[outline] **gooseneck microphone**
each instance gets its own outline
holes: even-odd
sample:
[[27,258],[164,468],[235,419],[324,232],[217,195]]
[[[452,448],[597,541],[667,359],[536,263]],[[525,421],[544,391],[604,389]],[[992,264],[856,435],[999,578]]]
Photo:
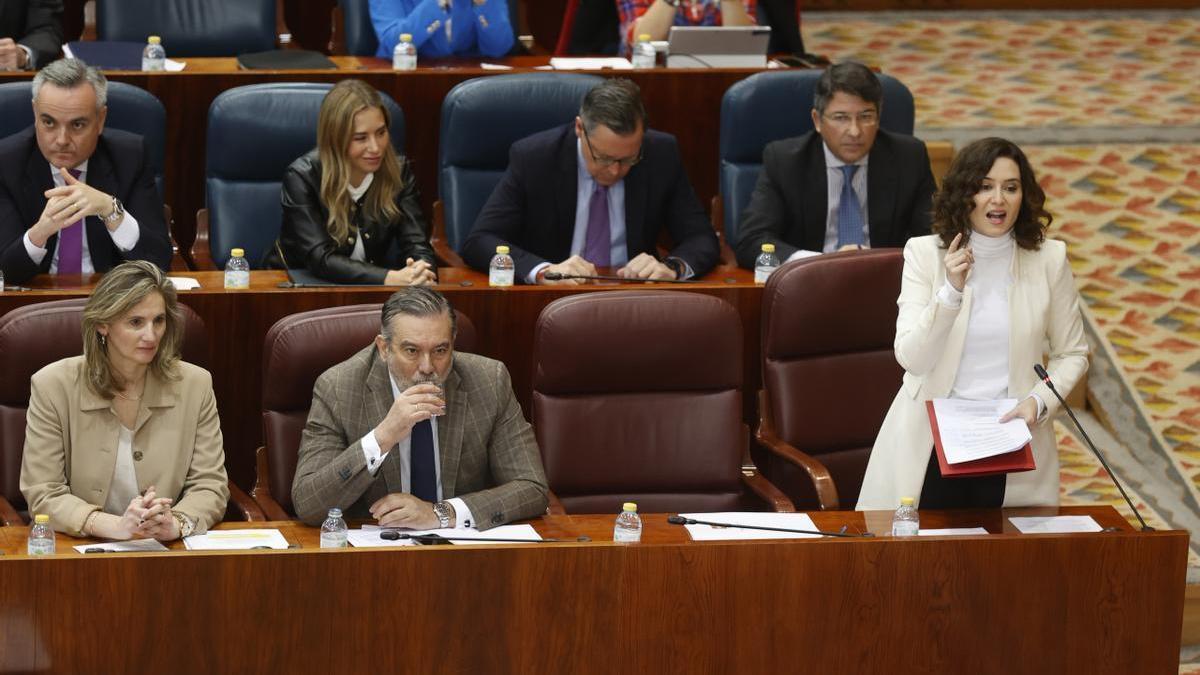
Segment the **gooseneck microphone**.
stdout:
[[715,527],[748,529],[803,534],[848,538],[856,538],[873,537],[872,533],[846,533],[844,527],[842,532],[831,532],[816,530],[811,530],[780,528],[775,527],[726,523],[698,520],[677,515],[672,515],[667,518],[668,523],[679,525],[687,525],[692,524],[707,525]]
[[1111,469],[1103,456],[1081,425],[1071,408],[1056,389],[1048,373],[1042,365],[1039,363],[1034,365],[1035,374],[1045,383],[1061,404],[1095,456],[1099,460],[1112,481],[1116,486],[1140,523],[1142,531],[1155,531],[1152,527],[1148,526],[1137,508],[1129,497],[1116,475]]
[[588,280],[609,281],[627,283],[637,283],[641,284],[650,283],[671,283],[684,284],[699,283],[695,280],[687,279],[650,279],[628,278],[622,277],[615,275],[581,275],[558,272],[547,272],[541,276],[544,278],[552,281],[563,280]]

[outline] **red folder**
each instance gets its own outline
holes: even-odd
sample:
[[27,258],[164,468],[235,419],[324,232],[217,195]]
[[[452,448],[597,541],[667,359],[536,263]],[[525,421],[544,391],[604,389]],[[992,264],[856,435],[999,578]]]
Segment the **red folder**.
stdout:
[[933,400],[926,401],[926,405],[941,474],[944,478],[978,477],[1035,470],[1035,465],[1031,445],[1028,443],[1015,451],[981,459],[953,464],[947,462],[940,435]]

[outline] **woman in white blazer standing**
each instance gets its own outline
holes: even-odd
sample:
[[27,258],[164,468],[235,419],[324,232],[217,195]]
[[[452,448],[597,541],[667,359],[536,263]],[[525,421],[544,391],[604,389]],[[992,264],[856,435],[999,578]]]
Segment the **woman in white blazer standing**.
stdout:
[[[859,510],[897,508],[902,497],[913,496],[922,509],[1047,505],[1058,504],[1059,464],[1051,420],[1059,402],[1032,369],[1048,353],[1047,369],[1059,392],[1071,391],[1088,366],[1087,349],[1075,285],[1063,242],[1044,238],[1052,217],[1044,209],[1045,197],[1023,152],[1012,142],[995,137],[972,142],[958,154],[934,200],[933,233],[907,242],[894,348],[898,362],[907,371],[874,445],[857,506]],[[925,402],[937,397],[979,400],[1014,398],[1019,403],[1000,419],[1022,418],[1031,429],[1035,471],[975,478],[943,478],[938,467]]]

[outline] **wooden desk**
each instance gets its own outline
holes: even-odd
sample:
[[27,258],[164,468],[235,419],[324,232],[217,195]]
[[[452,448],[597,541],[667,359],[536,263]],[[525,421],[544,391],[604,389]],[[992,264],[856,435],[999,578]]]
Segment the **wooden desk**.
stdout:
[[[284,316],[313,309],[364,303],[382,303],[396,289],[382,286],[360,287],[280,288],[287,278],[283,271],[252,271],[249,291],[225,291],[221,272],[178,273],[198,280],[203,288],[179,293],[180,300],[198,313],[205,322],[208,339],[208,368],[212,371],[225,442],[227,467],[234,481],[247,490],[253,485],[254,451],[262,442],[261,408],[263,340],[271,326]],[[509,288],[489,288],[486,275],[460,268],[442,268],[438,289],[446,294],[453,306],[470,317],[477,329],[481,354],[503,361],[508,366],[519,401],[529,417],[533,367],[531,344],[535,322],[542,309],[554,299],[573,293],[610,290],[661,289],[702,293],[722,298],[737,308],[743,327],[744,408],[748,424],[754,421],[754,400],[760,381],[759,351],[761,288],[753,283],[753,272],[736,268],[719,268],[697,284],[598,284],[582,286],[516,286]],[[33,283],[39,290],[0,293],[0,316],[16,306],[51,300],[85,296],[98,278],[41,276]]]
[[[234,87],[267,82],[334,82],[356,76],[391,96],[404,111],[407,132],[406,149],[415,169],[426,215],[432,217],[432,203],[437,197],[437,168],[442,98],[457,84],[468,79],[505,72],[521,72],[548,63],[548,57],[518,57],[487,61],[513,64],[517,71],[482,70],[479,66],[480,59],[440,61],[412,72],[399,73],[391,70],[390,62],[376,57],[333,57],[338,70],[285,71],[239,70],[235,58],[186,58],[186,70],[176,73],[145,73],[138,71],[106,71],[107,77],[146,89],[162,101],[167,113],[165,200],[172,208],[178,227],[194,227],[195,212],[204,206],[207,113],[212,100],[223,91]],[[690,179],[705,206],[717,192],[717,178],[720,100],[729,85],[757,71],[753,69],[659,69],[639,71],[595,71],[591,74],[629,77],[639,84],[652,128],[675,134]],[[31,73],[0,73],[0,83],[12,78],[31,78]]]
[[[1064,535],[1017,535],[1003,518],[1014,513],[1059,513],[1056,509],[921,514],[925,527],[982,525],[997,534],[971,537],[826,539],[694,543],[661,515],[648,515],[641,545],[611,544],[612,516],[547,517],[534,524],[545,536],[591,535],[592,543],[318,550],[316,530],[291,523],[276,524],[301,549],[278,551],[82,555],[66,552],[73,541],[59,538],[59,556],[36,560],[16,553],[24,541],[25,529],[0,528],[0,542],[8,553],[0,559],[0,670],[72,672],[199,672],[708,673],[1064,673],[1156,675],[1177,672],[1187,544],[1185,531],[1135,533],[1110,507],[1060,509],[1062,513],[1086,513],[1120,532]],[[818,527],[885,530],[889,513],[813,513]]]

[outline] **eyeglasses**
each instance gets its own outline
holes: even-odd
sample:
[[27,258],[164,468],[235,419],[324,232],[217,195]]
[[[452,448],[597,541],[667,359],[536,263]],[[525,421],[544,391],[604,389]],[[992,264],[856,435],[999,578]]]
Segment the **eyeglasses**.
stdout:
[[831,115],[821,115],[827,122],[837,127],[845,128],[850,126],[851,122],[856,120],[859,127],[867,128],[876,126],[879,122],[879,114],[875,111],[865,111],[853,116],[847,113],[835,113]]
[[606,157],[598,157],[595,153],[588,136],[586,125],[581,127],[583,131],[583,135],[588,147],[588,149],[594,163],[603,170],[619,164],[623,168],[631,168],[643,159],[643,148],[639,147],[638,154],[634,157],[629,158],[617,159]]

